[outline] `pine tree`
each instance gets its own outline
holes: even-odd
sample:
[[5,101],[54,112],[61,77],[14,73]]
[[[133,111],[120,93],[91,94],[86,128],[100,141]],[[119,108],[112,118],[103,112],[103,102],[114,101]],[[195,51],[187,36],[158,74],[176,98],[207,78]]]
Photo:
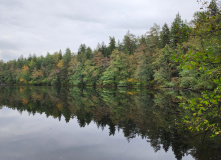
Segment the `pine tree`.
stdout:
[[108,56],[110,56],[113,50],[116,49],[116,42],[114,37],[109,37],[109,42],[110,40],[108,48]]
[[128,31],[124,37],[123,42],[123,50],[124,52],[127,51],[131,56],[133,54],[136,48],[136,40],[135,35],[131,34],[129,30]]
[[157,48],[159,48],[160,41],[159,40],[160,26],[155,23],[153,27],[150,28],[150,31],[147,32],[147,46],[148,50],[152,53],[154,53]]
[[169,46],[170,42],[170,31],[168,25],[167,26],[166,22],[162,28],[162,31],[160,33],[160,48],[164,48],[167,43]]
[[171,43],[172,47],[174,47],[178,44],[180,40],[180,36],[179,35],[182,24],[181,15],[180,17],[179,12],[176,16],[176,17],[173,22],[171,28]]
[[173,48],[177,46],[177,45],[182,43],[188,40],[188,36],[191,30],[190,29],[188,25],[182,22],[181,17],[178,12],[178,14],[177,13],[176,17],[173,22],[171,28],[171,45]]
[[62,60],[63,62],[63,66],[61,72],[62,70],[61,82],[62,84],[67,85],[68,83],[68,69],[70,65],[69,64],[70,60],[71,62],[71,56],[72,58],[71,54],[71,50],[68,48],[67,48]]

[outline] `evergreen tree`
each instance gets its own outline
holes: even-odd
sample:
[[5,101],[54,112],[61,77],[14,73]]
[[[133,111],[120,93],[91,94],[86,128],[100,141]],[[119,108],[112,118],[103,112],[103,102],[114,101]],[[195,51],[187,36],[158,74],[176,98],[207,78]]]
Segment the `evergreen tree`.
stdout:
[[159,48],[160,43],[159,39],[160,33],[160,26],[156,24],[154,24],[154,26],[150,28],[150,30],[151,31],[147,32],[147,46],[148,50],[152,53],[154,53],[157,48]]
[[71,61],[72,54],[71,56],[71,50],[68,48],[67,48],[62,60],[63,64],[62,71],[61,79],[61,83],[64,85],[67,85],[68,83],[68,69],[70,65],[69,64],[70,60]]
[[150,80],[154,79],[153,78],[153,67],[152,63],[153,59],[152,55],[146,51],[142,49],[142,46],[141,46],[137,49],[139,49],[135,54],[136,60],[137,58],[138,66],[136,68],[135,74],[135,78],[139,80],[139,82],[141,82],[146,85],[148,85]]
[[182,26],[182,22],[181,17],[179,14],[179,12],[176,16],[176,17],[173,22],[171,26],[171,45],[172,47],[176,47],[177,45],[180,41],[180,37],[179,33],[180,35],[180,30]]
[[182,43],[188,40],[188,37],[191,30],[190,29],[188,25],[184,23],[181,19],[181,17],[178,12],[178,15],[177,13],[176,17],[173,22],[171,28],[171,45],[173,48],[177,46],[177,45]]
[[109,57],[114,49],[116,49],[116,42],[114,37],[109,37],[109,41],[108,52],[108,57]]
[[135,35],[131,34],[129,30],[128,31],[124,37],[123,42],[123,51],[129,53],[131,55],[133,54],[136,48],[136,40],[137,42]]
[[105,43],[103,41],[99,49],[97,50],[100,52],[106,57],[107,57],[111,54],[108,52],[108,49]]
[[167,26],[166,22],[162,28],[162,31],[160,33],[160,48],[164,48],[166,44],[167,45],[168,44],[169,46],[170,42],[170,31],[168,25]]

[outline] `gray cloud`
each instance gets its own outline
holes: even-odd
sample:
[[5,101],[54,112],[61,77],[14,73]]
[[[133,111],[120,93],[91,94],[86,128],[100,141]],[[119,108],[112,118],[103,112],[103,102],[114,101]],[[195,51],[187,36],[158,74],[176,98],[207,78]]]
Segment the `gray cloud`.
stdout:
[[30,53],[35,53],[38,55],[45,55],[48,51],[52,53],[60,49],[65,50],[68,46],[74,53],[82,42],[93,48],[96,48],[97,43],[103,41],[108,44],[109,36],[113,36],[117,39],[122,39],[124,34],[129,30],[136,35],[140,35],[146,33],[153,24],[156,23],[162,26],[165,22],[170,25],[178,12],[181,14],[182,19],[190,21],[194,12],[199,10],[200,6],[196,1],[190,0],[183,1],[181,0],[157,0],[153,1],[147,0],[93,0],[94,1],[84,0],[79,1],[75,0],[67,0],[63,1],[59,0],[31,0],[9,0],[11,1],[0,0],[0,59],[7,60],[18,58],[22,54],[27,57]]
[[5,49],[18,49],[19,48],[18,45],[17,45],[14,43],[9,41],[8,43],[8,41],[3,39],[2,41],[0,38],[0,48],[4,50]]

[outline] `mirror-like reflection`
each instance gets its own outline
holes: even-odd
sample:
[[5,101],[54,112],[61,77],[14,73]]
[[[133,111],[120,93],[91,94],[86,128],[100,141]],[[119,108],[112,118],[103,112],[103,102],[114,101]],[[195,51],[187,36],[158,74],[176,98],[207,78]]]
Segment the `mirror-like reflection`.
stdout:
[[[27,112],[31,115],[37,115],[32,118],[44,113],[48,118],[52,117],[60,121],[63,117],[68,124],[76,120],[80,127],[89,127],[93,124],[100,129],[105,130],[109,132],[109,136],[113,138],[117,136],[119,130],[121,130],[128,142],[137,137],[141,137],[145,143],[153,148],[154,159],[163,159],[159,156],[162,151],[168,152],[172,151],[174,155],[172,157],[179,160],[183,158],[205,160],[211,159],[215,160],[221,159],[221,148],[220,137],[210,138],[208,133],[206,132],[199,134],[192,133],[184,129],[184,126],[178,122],[183,118],[183,115],[189,115],[188,111],[182,109],[179,105],[179,101],[176,96],[181,95],[187,97],[197,97],[199,94],[180,91],[173,91],[169,90],[163,91],[156,91],[136,89],[129,89],[123,88],[116,90],[112,89],[100,88],[95,89],[91,88],[84,89],[75,87],[73,88],[39,87],[2,87],[0,90],[0,104],[1,108],[4,106],[19,111],[22,115]],[[126,153],[124,158],[123,154],[119,159],[126,159]],[[94,135],[87,134],[88,137],[93,137]],[[3,119],[1,123],[4,123],[4,116],[0,118]],[[47,141],[50,143],[50,136]],[[2,141],[2,136],[0,136],[0,140]],[[56,157],[47,159],[56,159]],[[90,159],[99,159],[98,157]],[[61,122],[55,121],[58,123],[63,123]],[[3,129],[7,130],[7,127]],[[71,157],[67,157],[69,160]]]

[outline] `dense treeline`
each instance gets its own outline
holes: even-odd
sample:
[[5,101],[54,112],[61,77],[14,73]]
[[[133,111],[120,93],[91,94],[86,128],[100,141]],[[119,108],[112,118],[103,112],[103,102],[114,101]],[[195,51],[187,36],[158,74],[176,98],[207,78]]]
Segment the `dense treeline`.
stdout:
[[215,0],[212,0],[207,11],[194,13],[194,20],[188,24],[182,20],[178,13],[170,27],[165,23],[162,28],[156,24],[144,35],[137,37],[128,31],[121,42],[117,43],[114,37],[110,37],[109,45],[102,43],[94,50],[84,44],[81,44],[76,54],[72,53],[70,49],[66,49],[65,54],[60,51],[52,54],[48,53],[45,57],[41,56],[31,55],[27,58],[20,57],[19,59],[10,61],[6,63],[0,60],[0,84],[45,85],[89,85],[116,86],[155,85],[163,87],[178,87],[196,89],[212,89],[217,87],[217,84],[220,76],[221,51],[220,44],[221,18],[220,11]]
[[195,158],[200,160],[217,159],[217,160],[221,158],[221,151],[220,136],[213,139],[209,139],[211,132],[205,131],[200,133],[196,132],[191,133],[190,131],[184,129],[185,125],[179,123],[186,114],[192,116],[190,112],[182,108],[178,107],[179,101],[175,96],[180,95],[184,97],[199,97],[200,95],[196,93],[185,91],[178,91],[170,90],[170,92],[145,90],[121,88],[117,90],[110,88],[99,88],[95,89],[87,87],[86,89],[73,87],[68,89],[66,88],[50,87],[21,86],[17,87],[0,87],[0,108],[6,106],[9,108],[14,109],[20,112],[27,112],[34,115],[38,113],[45,115],[48,117],[51,116],[59,120],[64,118],[67,123],[73,119],[77,119],[78,123],[80,127],[85,127],[93,122],[101,129],[108,128],[109,130],[109,135],[115,135],[121,129],[124,135],[129,141],[138,136],[139,136],[146,140],[152,146],[155,151],[162,149],[167,152],[170,148],[174,153],[176,159],[180,160],[186,155],[191,155]]

